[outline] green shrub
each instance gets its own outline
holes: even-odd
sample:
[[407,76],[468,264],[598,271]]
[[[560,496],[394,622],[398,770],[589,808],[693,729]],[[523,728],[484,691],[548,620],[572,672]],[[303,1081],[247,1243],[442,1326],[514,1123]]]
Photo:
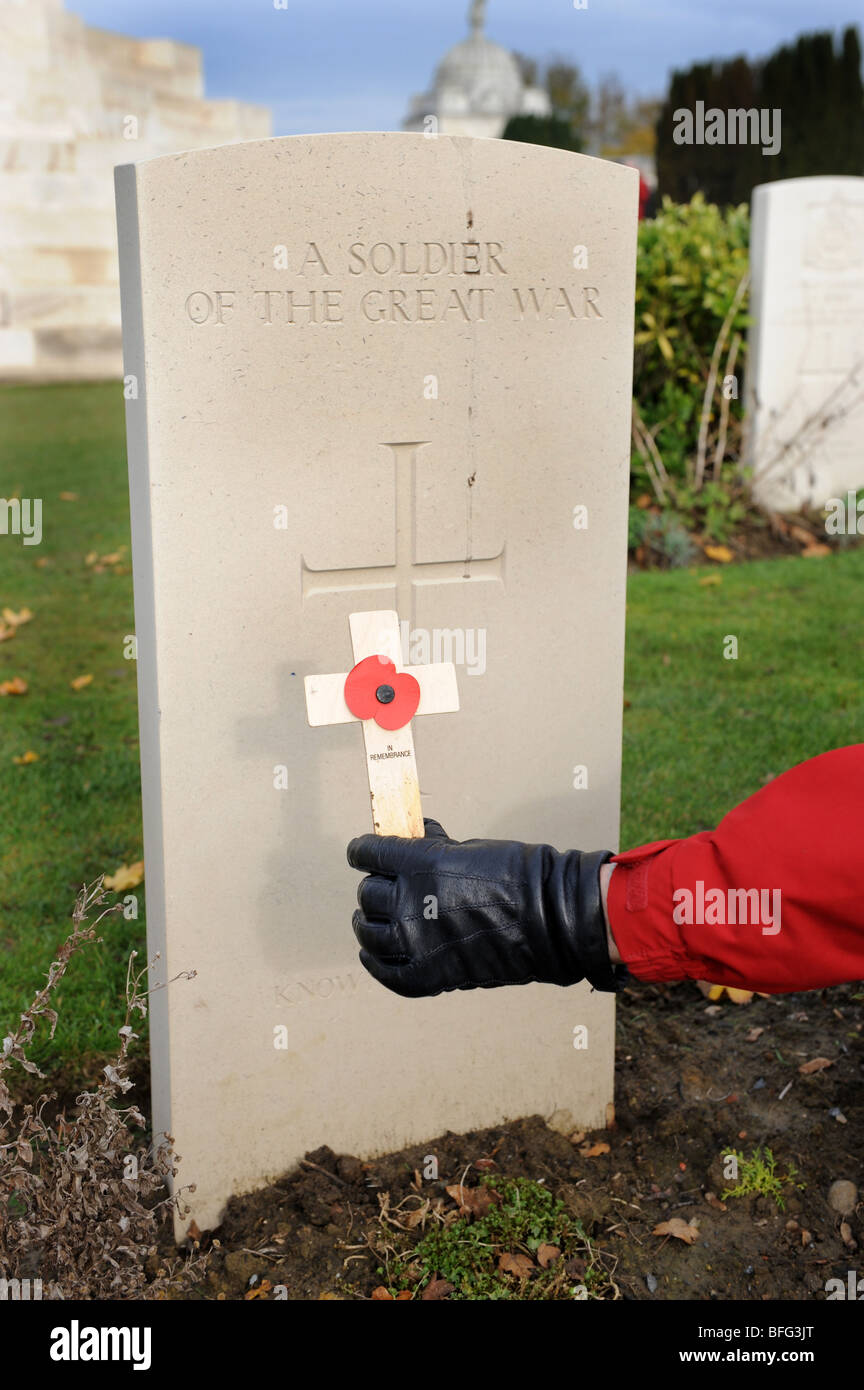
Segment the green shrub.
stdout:
[[[676,205],[666,198],[657,216],[640,224],[637,265],[634,389],[635,396],[632,477],[635,492],[650,491],[661,505],[690,516],[696,525],[708,524],[713,539],[734,520],[716,494],[698,508],[694,495],[713,482],[720,493],[741,493],[739,471],[742,407],[740,389],[746,358],[749,211],[746,206],[721,210],[698,194],[687,204]],[[726,375],[737,380],[724,399],[723,381]]]
[[682,568],[696,561],[699,552],[683,522],[672,512],[654,512],[631,506],[629,518],[628,546],[632,550],[642,547],[646,553],[645,557],[661,567]]

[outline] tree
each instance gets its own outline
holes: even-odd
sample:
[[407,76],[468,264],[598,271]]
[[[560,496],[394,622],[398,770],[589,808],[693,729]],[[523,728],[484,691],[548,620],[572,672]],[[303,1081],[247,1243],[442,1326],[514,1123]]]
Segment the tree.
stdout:
[[539,75],[539,66],[537,60],[529,57],[518,52],[514,52],[514,57],[520,69],[523,82],[527,87],[533,87],[538,85]]
[[503,138],[532,144],[550,146],[580,153],[581,145],[569,122],[557,116],[520,115],[510,118],[503,133]]
[[590,104],[590,93],[582,78],[578,67],[561,58],[555,58],[546,65],[544,77],[545,86],[555,116],[569,122],[577,138],[582,139],[587,126]]
[[[701,190],[710,201],[726,205],[748,200],[754,185],[778,179],[818,174],[864,174],[864,89],[861,77],[861,47],[856,29],[848,28],[838,46],[831,32],[804,35],[755,65],[742,56],[722,63],[701,63],[674,73],[657,122],[657,163],[660,192],[682,203]],[[773,155],[762,152],[772,144],[770,138],[746,143],[676,143],[675,132],[682,129],[677,113],[696,111],[696,102],[703,102],[705,111],[755,111],[768,117],[767,132],[780,134],[779,151]]]

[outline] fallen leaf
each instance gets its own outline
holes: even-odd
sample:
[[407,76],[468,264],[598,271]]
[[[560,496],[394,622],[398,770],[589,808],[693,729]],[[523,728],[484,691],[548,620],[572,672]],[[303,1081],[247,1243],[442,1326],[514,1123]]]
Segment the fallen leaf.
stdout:
[[60,500],[71,502],[78,500],[79,496],[77,493],[70,491],[64,491],[59,494]]
[[674,1217],[657,1225],[653,1230],[652,1234],[678,1238],[689,1245],[698,1239],[700,1233],[697,1225],[688,1223],[679,1217]]
[[[398,1293],[396,1297],[396,1301],[407,1301],[411,1300],[413,1296],[411,1290],[403,1290]],[[336,1297],[335,1295],[331,1295],[331,1297]]]
[[733,553],[727,546],[721,545],[716,546],[706,546],[704,552],[707,557],[720,563],[730,563],[734,557]]
[[823,543],[815,543],[801,551],[801,557],[806,558],[819,557],[832,554],[831,548]]
[[704,587],[713,586],[722,584],[722,576],[718,573],[712,573],[698,580],[700,587]]
[[265,1278],[258,1284],[246,1292],[245,1296],[245,1300],[249,1300],[259,1298],[266,1298],[267,1294],[272,1291],[273,1286],[269,1280]]
[[791,523],[788,527],[788,535],[804,546],[810,546],[814,541],[813,533],[800,526]]
[[399,1214],[401,1218],[400,1224],[406,1229],[410,1230],[422,1223],[425,1218],[428,1215],[431,1203],[427,1200],[417,1209],[404,1213]]
[[2,616],[5,623],[16,629],[32,620],[34,615],[30,609],[25,607],[17,612],[6,606],[2,611]]
[[443,1279],[436,1278],[431,1281],[422,1292],[421,1301],[440,1301],[447,1298],[452,1291],[454,1286]]
[[394,1301],[391,1293],[383,1286],[379,1286],[372,1290],[371,1299],[374,1301]]
[[0,683],[0,696],[17,695],[25,695],[28,691],[28,686],[26,681],[19,677],[15,677]]
[[498,1258],[498,1267],[502,1272],[511,1273],[521,1278],[527,1277],[535,1268],[533,1260],[525,1254],[506,1252]]
[[721,985],[713,985],[705,981],[700,980],[696,982],[703,996],[713,1001],[722,997],[725,988]]
[[113,875],[105,875],[104,880],[104,887],[112,891],[118,892],[138,886],[144,879],[144,860],[128,865],[121,865]]
[[755,1042],[762,1035],[765,1030],[764,1027],[755,1027],[750,1029],[745,1039],[748,1042]]
[[586,1136],[584,1131],[574,1131],[569,1137],[569,1142],[574,1145],[580,1144],[584,1141]]
[[31,750],[29,750],[22,755],[13,757],[13,763],[20,765],[24,765],[31,764],[39,760],[39,755]]
[[840,1227],[840,1231],[841,1237],[844,1243],[848,1248],[853,1249],[857,1248],[857,1243],[853,1236],[851,1226],[847,1221],[842,1221]]
[[492,1188],[484,1186],[474,1188],[466,1187],[460,1184],[456,1184],[446,1187],[446,1192],[460,1207],[462,1213],[478,1217],[484,1216],[492,1206],[498,1204],[501,1199],[499,1194]]
[[812,1242],[812,1235],[810,1231],[802,1228],[801,1233],[801,1238],[802,1246],[805,1247],[809,1246]]
[[561,1257],[561,1251],[559,1247],[551,1244],[541,1244],[536,1251],[536,1255],[537,1261],[541,1268],[546,1269]]
[[77,677],[70,682],[71,689],[78,691],[89,685],[93,680],[93,674],[85,674]]
[[833,1060],[823,1057],[818,1057],[800,1065],[798,1069],[800,1074],[812,1074],[823,1070],[833,1065]]
[[[697,984],[703,995],[713,1002],[720,1000],[725,993],[731,1001],[738,1005],[747,1004],[756,996],[754,992],[735,988],[730,986],[712,984],[698,979]],[[769,997],[760,993],[759,997]]]
[[0,643],[11,639],[16,635],[16,628],[12,626],[7,626],[3,624],[0,624]]
[[608,1143],[599,1142],[594,1144],[587,1144],[580,1147],[579,1152],[582,1157],[591,1158],[605,1154],[610,1153],[610,1147]]
[[706,1203],[715,1209],[722,1211],[726,1211],[727,1209],[726,1204],[721,1201],[713,1192],[707,1192],[704,1194]]
[[475,1159],[474,1167],[482,1171],[491,1170],[497,1166],[494,1158],[481,1158],[476,1160]]

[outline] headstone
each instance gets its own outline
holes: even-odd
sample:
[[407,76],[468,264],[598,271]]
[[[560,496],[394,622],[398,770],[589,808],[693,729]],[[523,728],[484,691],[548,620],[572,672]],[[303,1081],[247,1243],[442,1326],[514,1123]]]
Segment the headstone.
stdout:
[[749,455],[756,495],[765,504],[779,510],[797,509],[803,503],[820,507],[831,497],[846,497],[847,490],[864,487],[864,454],[861,447],[864,401],[864,177],[791,178],[754,188],[751,231],[752,311],[748,373]]
[[346,841],[369,828],[369,792],[359,771],[356,727],[308,728],[303,678],[345,668],[347,615],[366,608],[399,612],[405,665],[453,659],[457,667],[461,713],[415,722],[424,809],[456,838],[505,837],[590,849],[617,845],[637,190],[636,172],[611,163],[518,143],[400,134],[288,137],[163,158],[116,171],[126,374],[138,392],[127,404],[136,605],[149,947],[156,983],[196,970],[154,994],[151,1021],[154,1127],[173,1136],[199,1228],[214,1226],[229,1195],[265,1183],[319,1144],[367,1155],[536,1112],[563,1129],[604,1125],[613,1087],[613,998],[588,989],[533,985],[407,1001],[382,989],[360,967],[350,924],[359,877],[346,865]]

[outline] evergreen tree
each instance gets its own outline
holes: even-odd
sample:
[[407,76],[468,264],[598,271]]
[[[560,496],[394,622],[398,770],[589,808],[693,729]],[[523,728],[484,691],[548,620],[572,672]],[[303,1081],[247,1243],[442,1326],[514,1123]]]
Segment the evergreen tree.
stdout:
[[581,145],[569,121],[558,116],[519,115],[510,118],[501,138],[539,145],[551,146],[577,152],[581,152]]
[[[712,201],[730,205],[748,200],[754,185],[776,179],[821,174],[864,174],[864,90],[861,73],[861,48],[857,29],[848,28],[838,46],[830,32],[803,35],[755,66],[742,57],[722,63],[699,63],[682,72],[674,72],[657,124],[657,162],[660,191],[683,203],[699,189]],[[771,138],[741,145],[727,144],[675,144],[675,113],[684,110],[695,113],[697,100],[724,112],[746,110],[766,111],[769,119],[768,131],[776,133],[779,110],[780,148],[776,155],[761,153]]]

